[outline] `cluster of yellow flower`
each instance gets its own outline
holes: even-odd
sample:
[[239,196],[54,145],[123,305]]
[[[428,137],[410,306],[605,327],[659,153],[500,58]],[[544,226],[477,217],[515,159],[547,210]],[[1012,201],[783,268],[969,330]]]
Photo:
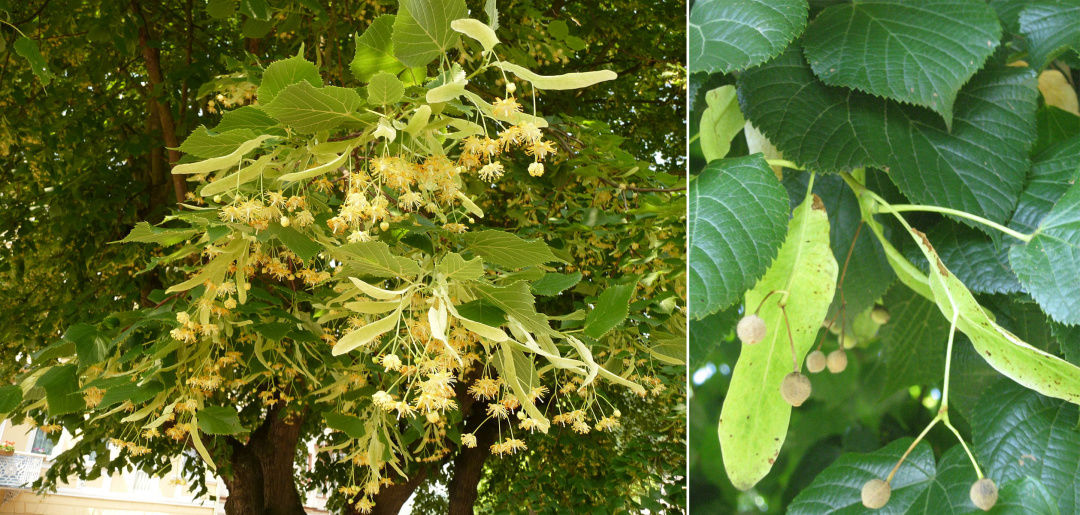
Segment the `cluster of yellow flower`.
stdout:
[[525,442],[516,438],[510,438],[501,442],[497,442],[489,447],[491,453],[500,456],[514,454],[518,451],[527,449]]
[[218,214],[221,220],[233,223],[238,222],[247,224],[257,230],[266,230],[272,221],[278,221],[284,226],[294,225],[298,227],[304,227],[314,223],[315,217],[307,208],[307,202],[304,196],[291,196],[286,198],[281,192],[268,192],[265,200],[260,198],[252,198],[246,199],[239,197],[234,198],[230,203],[221,207]]
[[[492,182],[500,178],[505,172],[504,166],[493,158],[516,146],[523,148],[526,154],[534,158],[528,169],[531,176],[542,176],[544,172],[543,160],[556,153],[555,145],[551,142],[542,139],[543,135],[541,129],[531,122],[523,122],[509,127],[498,134],[498,138],[471,136],[463,140],[458,163],[468,170],[480,169],[476,173],[483,181]],[[510,96],[510,98],[497,100],[494,107],[497,116],[509,117],[513,113],[520,112],[521,106]]]
[[95,386],[87,387],[83,392],[83,398],[88,408],[96,407],[104,397],[105,391]]
[[133,456],[139,456],[144,455],[150,452],[149,448],[133,442],[129,442],[116,438],[110,438],[109,442],[113,445],[121,449],[125,449]]

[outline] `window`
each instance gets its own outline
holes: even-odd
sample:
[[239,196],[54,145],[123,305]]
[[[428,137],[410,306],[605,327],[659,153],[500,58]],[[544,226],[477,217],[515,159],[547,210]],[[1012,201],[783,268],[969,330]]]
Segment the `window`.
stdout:
[[57,442],[47,434],[39,429],[35,429],[35,435],[32,446],[31,452],[34,453],[49,455]]

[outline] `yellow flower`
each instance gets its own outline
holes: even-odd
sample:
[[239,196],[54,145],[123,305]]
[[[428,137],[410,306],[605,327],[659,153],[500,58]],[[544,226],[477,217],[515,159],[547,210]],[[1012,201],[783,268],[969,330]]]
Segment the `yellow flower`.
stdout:
[[535,162],[530,164],[528,168],[528,172],[531,176],[538,177],[542,176],[544,173],[544,165],[539,162]]
[[505,99],[497,98],[493,105],[493,113],[496,118],[508,118],[521,111],[521,105],[517,103],[514,97],[509,96]]
[[462,434],[461,438],[462,444],[466,447],[471,448],[475,448],[477,444],[477,439],[473,433]]
[[537,161],[545,159],[549,155],[555,154],[556,149],[553,143],[549,141],[538,141],[533,143],[526,149],[526,153],[532,156],[534,156]]
[[486,412],[488,416],[496,418],[507,419],[509,412],[507,408],[503,405],[498,403],[489,403],[486,408]]
[[398,197],[398,204],[402,209],[409,210],[413,210],[419,207],[423,203],[423,198],[418,192],[408,191]]
[[397,356],[393,354],[384,355],[381,359],[381,363],[386,371],[391,371],[400,369],[402,363],[401,359]]
[[492,162],[482,167],[478,173],[481,179],[488,181],[492,181],[502,176],[504,172],[504,169],[502,164],[498,162]]
[[467,392],[478,400],[493,399],[499,394],[499,380],[488,377],[484,377],[479,379],[478,379],[468,388]]

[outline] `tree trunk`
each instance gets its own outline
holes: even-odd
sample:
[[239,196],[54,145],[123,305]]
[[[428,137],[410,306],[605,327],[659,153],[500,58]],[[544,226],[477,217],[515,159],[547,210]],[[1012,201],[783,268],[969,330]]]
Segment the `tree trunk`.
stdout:
[[416,474],[409,478],[407,482],[395,484],[381,489],[378,495],[374,497],[375,506],[372,511],[372,515],[395,515],[399,513],[402,507],[416,489],[427,477],[429,468],[425,466],[420,468]]
[[273,409],[270,420],[259,429],[266,429],[262,434],[254,435],[248,445],[252,447],[262,467],[265,514],[270,515],[283,515],[304,514],[303,502],[295,484],[295,471],[294,466],[297,446],[304,414],[296,414],[283,418]]
[[[490,453],[490,447],[497,438],[497,425],[490,423],[474,433],[477,439],[477,444],[475,448],[462,448],[454,461],[452,478],[449,485],[449,515],[472,515],[478,494],[478,484],[483,471],[483,466]],[[484,419],[478,415],[473,415],[470,426],[474,427]]]
[[227,515],[301,515],[305,513],[302,499],[295,486],[295,455],[304,417],[303,413],[282,417],[279,408],[271,409],[264,423],[252,433],[247,443],[231,440],[231,474],[224,479],[229,492],[225,505]]
[[241,444],[237,441],[231,439],[230,444],[233,450],[230,463],[231,469],[231,476],[223,478],[228,489],[228,496],[224,507],[227,514],[231,515],[263,513],[263,502],[264,496],[262,470],[258,459],[254,452],[246,445]]

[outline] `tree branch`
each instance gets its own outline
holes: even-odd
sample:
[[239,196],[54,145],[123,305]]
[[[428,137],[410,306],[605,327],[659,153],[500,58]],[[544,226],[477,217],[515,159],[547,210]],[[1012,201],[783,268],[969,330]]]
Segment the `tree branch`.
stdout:
[[[151,95],[155,91],[162,91],[164,81],[160,66],[160,57],[159,50],[150,45],[151,35],[149,23],[139,4],[138,0],[132,0],[131,6],[135,13],[142,20],[142,25],[139,29],[139,44],[142,51],[151,87]],[[168,149],[170,166],[174,166],[180,161],[179,142],[175,132],[176,128],[168,102],[164,98],[156,102],[158,109],[162,134],[165,144]],[[172,181],[175,197],[178,204],[185,201],[187,190],[186,183],[183,176],[173,174]]]

